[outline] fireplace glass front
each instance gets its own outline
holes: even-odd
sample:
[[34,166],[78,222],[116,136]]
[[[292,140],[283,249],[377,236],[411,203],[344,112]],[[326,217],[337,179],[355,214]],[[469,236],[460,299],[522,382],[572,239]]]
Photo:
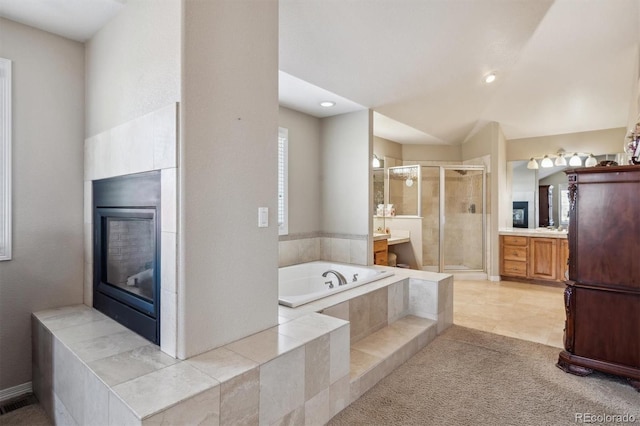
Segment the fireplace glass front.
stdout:
[[94,307],[155,343],[159,343],[159,286],[160,282],[159,267],[160,243],[159,245],[160,183],[159,172],[149,172],[140,174],[94,181]]

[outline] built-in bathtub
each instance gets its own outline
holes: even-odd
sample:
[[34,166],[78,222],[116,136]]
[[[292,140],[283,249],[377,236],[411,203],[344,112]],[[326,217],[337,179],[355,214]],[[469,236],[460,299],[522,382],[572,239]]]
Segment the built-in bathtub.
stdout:
[[[279,303],[284,306],[295,307],[390,276],[394,275],[393,271],[374,268],[333,262],[317,261],[279,268]],[[336,274],[330,273],[324,278],[322,274],[328,271],[337,271],[346,278],[347,284],[340,285]]]

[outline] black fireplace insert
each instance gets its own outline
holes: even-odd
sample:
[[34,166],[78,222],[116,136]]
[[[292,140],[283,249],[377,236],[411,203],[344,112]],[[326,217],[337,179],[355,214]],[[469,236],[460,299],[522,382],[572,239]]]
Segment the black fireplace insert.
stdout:
[[93,307],[154,343],[160,344],[160,205],[161,201],[160,172],[155,171],[93,181],[93,228],[94,244]]

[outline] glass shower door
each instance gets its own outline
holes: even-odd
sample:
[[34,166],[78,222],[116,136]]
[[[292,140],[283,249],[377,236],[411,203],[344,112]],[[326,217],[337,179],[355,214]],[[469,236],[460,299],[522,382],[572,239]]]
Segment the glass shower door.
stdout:
[[483,167],[471,166],[447,166],[440,169],[440,190],[444,197],[440,197],[440,271],[449,273],[469,271],[484,271],[484,259],[485,253],[484,242],[485,236],[484,215],[486,206],[483,192],[485,187],[485,175]]
[[422,173],[421,197],[422,213],[422,269],[426,271],[439,272],[440,264],[440,166],[422,166]]

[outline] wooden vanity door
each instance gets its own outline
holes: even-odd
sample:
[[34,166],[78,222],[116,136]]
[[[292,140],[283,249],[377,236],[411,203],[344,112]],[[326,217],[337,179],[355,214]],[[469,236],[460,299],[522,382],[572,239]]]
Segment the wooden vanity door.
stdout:
[[558,270],[557,265],[558,256],[557,251],[557,245],[558,239],[554,238],[529,238],[529,277],[550,280],[556,280]]

